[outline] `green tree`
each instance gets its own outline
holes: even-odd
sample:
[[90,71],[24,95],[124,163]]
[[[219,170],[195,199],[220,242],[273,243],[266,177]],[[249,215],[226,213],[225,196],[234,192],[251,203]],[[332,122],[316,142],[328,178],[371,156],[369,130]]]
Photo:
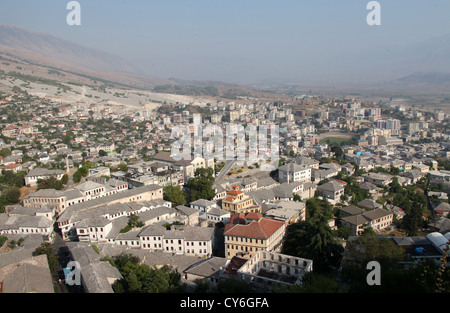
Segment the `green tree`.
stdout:
[[215,181],[214,174],[214,170],[211,168],[198,168],[195,172],[195,176],[187,181],[187,187],[190,192],[190,202],[200,199],[212,200],[215,195],[215,191],[213,187]]
[[49,242],[43,242],[39,247],[35,249],[33,255],[37,256],[40,255],[46,255],[48,260],[49,266],[51,272],[53,273],[57,272],[58,260],[57,256],[53,254],[54,250]]
[[184,205],[187,203],[186,198],[186,197],[180,186],[168,186],[164,188],[164,200],[171,201],[176,206],[180,205]]
[[127,172],[128,170],[128,165],[125,163],[120,163],[118,166],[119,171]]
[[81,181],[82,177],[83,177],[81,173],[77,170],[74,174],[73,177],[73,182],[75,183],[79,183]]
[[[342,281],[348,284],[351,291],[359,292],[378,291],[389,289],[388,285],[390,279],[398,279],[398,274],[402,272],[402,267],[399,262],[405,260],[406,255],[403,249],[398,247],[389,239],[372,236],[361,236],[348,242],[346,247],[345,256],[342,261],[341,274]],[[370,261],[378,261],[382,269],[381,274],[381,286],[369,286],[366,279],[368,274],[367,265]]]
[[143,227],[144,225],[144,223],[140,221],[138,216],[134,214],[131,214],[128,221],[128,226],[131,228],[139,227]]
[[65,174],[64,174],[61,180],[62,184],[67,185],[68,181],[69,181],[69,177],[67,173]]
[[8,148],[4,148],[0,149],[0,156],[2,156],[4,158],[11,155],[11,150]]
[[127,254],[122,254],[109,261],[115,266],[116,266],[123,277],[123,279],[117,281],[112,285],[113,289],[116,293],[165,293],[182,291],[181,280],[181,275],[175,270],[166,265],[161,268],[150,267],[144,264],[141,264],[138,257]]
[[38,185],[37,189],[49,189],[62,190],[64,186],[63,185],[62,181],[58,180],[54,177],[51,177],[46,179],[40,180],[38,181]]
[[5,197],[9,204],[15,204],[19,202],[21,193],[19,188],[15,187],[11,187],[13,188],[8,188],[4,193]]
[[328,220],[324,214],[318,213],[311,218],[291,225],[288,228],[284,245],[282,250],[284,254],[311,259],[314,261],[314,270],[320,273],[328,273],[338,267],[343,251],[342,245],[338,244],[331,229],[328,224]]
[[335,157],[340,160],[344,155],[344,153],[341,147],[336,145],[331,148],[331,151],[335,153]]

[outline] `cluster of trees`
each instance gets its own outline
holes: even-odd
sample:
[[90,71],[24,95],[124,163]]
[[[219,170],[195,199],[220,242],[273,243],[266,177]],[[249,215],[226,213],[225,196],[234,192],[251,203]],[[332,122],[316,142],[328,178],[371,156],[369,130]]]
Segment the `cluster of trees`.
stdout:
[[358,183],[355,178],[356,177],[348,176],[341,178],[348,183],[345,187],[345,194],[350,195],[351,197],[350,204],[355,204],[365,199],[369,198],[369,194],[368,191],[361,189]]
[[314,271],[320,274],[326,274],[333,273],[338,267],[342,256],[343,248],[337,240],[335,235],[328,224],[333,215],[333,207],[327,201],[313,198],[307,200],[306,205],[306,220],[293,224],[288,227],[286,238],[282,253],[314,260]]
[[195,172],[194,177],[189,179],[185,187],[189,190],[189,199],[180,186],[168,186],[164,188],[164,199],[172,202],[175,206],[180,205],[184,205],[189,202],[195,201],[201,199],[212,200],[215,195],[215,191],[213,187],[215,180],[214,173],[214,169],[210,168],[198,168]]
[[73,176],[73,182],[75,183],[79,183],[83,177],[84,177],[88,176],[90,167],[91,168],[94,168],[95,166],[94,164],[87,162],[81,167],[77,169]]
[[49,189],[62,190],[64,187],[68,182],[69,178],[67,174],[64,174],[61,180],[58,180],[54,177],[52,177],[38,181],[38,185],[37,189]]
[[[450,292],[450,271],[448,268],[441,271],[434,261],[424,259],[417,263],[408,263],[406,267],[404,261],[409,261],[404,250],[396,245],[389,239],[362,235],[347,244],[345,256],[342,262],[342,267],[341,274],[339,278],[346,291],[353,292],[378,292],[383,293],[416,292],[423,293]],[[372,261],[377,261],[380,265],[380,285],[367,285],[367,279],[368,273],[367,264]]]
[[182,191],[181,186],[168,186],[164,188],[164,200],[170,201],[175,205],[173,206],[184,205],[187,203],[185,193]]
[[21,193],[20,188],[24,186],[24,179],[25,173],[22,172],[18,173],[14,173],[11,171],[4,171],[3,169],[2,174],[4,175],[0,175],[0,186],[1,190],[0,201],[0,213],[3,213],[5,206],[18,203],[20,199]]
[[188,180],[187,185],[188,190],[189,188],[190,194],[190,202],[200,199],[212,200],[215,195],[215,191],[213,187],[215,180],[214,173],[214,169],[210,168],[198,168],[195,172],[194,177]]
[[123,277],[123,279],[116,281],[112,286],[115,293],[165,293],[182,292],[185,290],[183,284],[181,284],[181,275],[175,270],[166,265],[161,268],[151,267],[141,263],[139,257],[128,254],[122,254],[114,258],[107,258],[101,259],[109,261],[111,265],[116,266]]
[[406,214],[400,225],[402,228],[406,230],[408,236],[417,236],[419,228],[426,226],[422,215],[426,212],[429,213],[427,205],[427,199],[426,195],[418,190],[416,186],[411,185],[404,188],[398,183],[398,179],[394,177],[392,182],[389,187],[389,191],[393,196],[392,200],[388,200],[388,202],[403,209]]

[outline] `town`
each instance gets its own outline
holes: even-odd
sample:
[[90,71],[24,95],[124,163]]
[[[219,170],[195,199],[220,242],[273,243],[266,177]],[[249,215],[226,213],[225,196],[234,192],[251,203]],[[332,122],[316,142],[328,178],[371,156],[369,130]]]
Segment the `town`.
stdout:
[[[441,264],[450,264],[446,258],[450,236],[449,210],[450,176],[449,123],[448,114],[441,110],[424,110],[386,102],[367,102],[354,98],[330,99],[314,94],[297,95],[289,100],[269,101],[251,97],[239,97],[233,100],[216,99],[206,104],[186,103],[160,103],[152,110],[143,110],[141,106],[126,107],[98,102],[93,98],[83,102],[63,103],[29,94],[16,87],[14,93],[0,93],[1,119],[0,161],[2,168],[0,230],[1,239],[0,276],[3,292],[85,292],[89,293],[138,292],[121,269],[128,262],[150,268],[172,278],[169,283],[155,282],[147,292],[166,291],[232,291],[252,290],[256,292],[303,291],[313,288],[319,277],[328,281],[329,292],[367,289],[365,265],[354,265],[378,259],[376,255],[364,255],[374,245],[380,246],[380,258],[389,257],[411,265],[404,275],[419,277],[424,266],[434,263],[436,278]],[[278,127],[277,167],[264,171],[266,164],[274,160],[267,156],[267,145],[263,145],[252,158],[221,159],[199,154],[190,159],[176,158],[171,151],[178,139],[171,130],[183,125],[194,135],[196,126],[233,125],[263,127],[274,125]],[[440,286],[409,282],[410,290],[432,292],[439,288],[448,289],[449,270],[445,270],[446,283]],[[80,263],[81,284],[77,286],[68,280],[68,261]],[[209,138],[201,137],[201,149],[208,149]],[[25,267],[37,275],[22,276]],[[223,144],[221,153],[234,148]],[[245,146],[247,157],[250,148]]]

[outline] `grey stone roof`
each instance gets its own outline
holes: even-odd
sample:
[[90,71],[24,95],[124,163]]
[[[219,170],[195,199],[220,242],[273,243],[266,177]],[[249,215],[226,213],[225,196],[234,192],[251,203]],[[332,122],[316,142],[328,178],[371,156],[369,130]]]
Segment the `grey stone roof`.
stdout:
[[360,214],[366,211],[362,209],[354,206],[346,206],[348,207],[343,207],[338,210],[341,211],[348,215],[355,215]]
[[215,201],[211,201],[204,199],[198,199],[198,200],[191,202],[190,205],[195,205],[205,207],[216,205],[216,203]]
[[182,272],[198,276],[205,277],[218,276],[222,270],[226,265],[228,261],[226,258],[214,257],[201,261],[191,266]]
[[279,167],[279,171],[294,172],[298,172],[303,171],[310,168],[310,167],[306,165],[302,165],[294,163],[289,163]]
[[99,262],[97,263],[90,264],[81,269],[81,274],[83,278],[84,286],[86,293],[114,293],[109,280],[118,280],[123,278],[117,268],[113,266],[108,262]]
[[166,228],[162,226],[159,224],[152,224],[142,229],[139,234],[139,237],[146,236],[161,236],[165,234]]
[[29,194],[24,197],[23,199],[35,198],[36,197],[54,198],[63,197],[65,192],[53,189],[41,189],[37,191]]
[[198,210],[194,208],[189,207],[181,205],[180,205],[176,207],[175,206],[175,210],[182,213],[187,216],[189,216],[193,215],[198,214]]
[[100,256],[89,244],[68,242],[67,245],[74,260],[80,263],[82,280],[83,281],[86,292],[91,293],[112,293],[113,291],[109,282],[108,279],[121,279],[122,277],[117,268],[113,267],[107,262],[100,261]]
[[74,213],[77,212],[85,211],[102,206],[108,206],[109,208],[121,205],[125,205],[120,203],[108,204],[108,203],[145,192],[150,191],[162,189],[162,186],[153,184],[145,186],[131,189],[111,195],[98,198],[70,206],[62,213],[58,219],[58,222],[69,221]]
[[357,203],[358,206],[361,206],[370,209],[382,208],[383,206],[375,201],[371,199],[365,199]]
[[331,191],[333,192],[338,191],[344,188],[343,184],[340,183],[335,181],[330,181],[326,183],[317,187],[318,190]]
[[52,293],[54,292],[52,280],[48,264],[47,258],[44,254],[39,256],[32,257],[22,260],[16,263],[0,269],[0,279],[3,283],[2,288],[2,293]]
[[25,177],[42,176],[47,176],[64,174],[65,172],[62,170],[57,170],[59,169],[52,170],[44,168],[34,168],[27,173]]
[[20,227],[27,227],[46,228],[51,227],[53,223],[52,221],[44,217],[40,216],[27,216],[11,216],[6,219],[3,217],[0,224],[0,230],[18,229]]

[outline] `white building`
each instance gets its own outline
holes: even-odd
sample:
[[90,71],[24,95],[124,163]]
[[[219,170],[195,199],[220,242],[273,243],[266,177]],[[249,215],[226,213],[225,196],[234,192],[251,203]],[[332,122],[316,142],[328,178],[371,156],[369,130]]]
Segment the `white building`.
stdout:
[[288,163],[278,168],[278,177],[280,183],[301,182],[311,182],[311,167],[305,165],[301,165],[294,163]]

